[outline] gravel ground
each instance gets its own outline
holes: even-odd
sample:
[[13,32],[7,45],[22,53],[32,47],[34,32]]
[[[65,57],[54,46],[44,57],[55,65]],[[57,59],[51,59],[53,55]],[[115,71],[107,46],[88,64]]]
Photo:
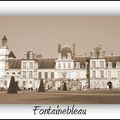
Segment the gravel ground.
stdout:
[[5,92],[0,92],[0,104],[120,104],[120,91],[88,91],[80,91],[78,92],[47,92],[43,93],[33,92],[20,92],[17,94],[8,94]]

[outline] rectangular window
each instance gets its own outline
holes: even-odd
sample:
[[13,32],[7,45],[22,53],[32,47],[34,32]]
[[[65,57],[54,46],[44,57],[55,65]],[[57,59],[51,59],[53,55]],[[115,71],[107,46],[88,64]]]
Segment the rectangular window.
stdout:
[[104,78],[104,71],[102,71],[104,70],[100,71],[100,77],[103,78]]
[[23,71],[23,78],[26,78],[26,71]]
[[93,78],[96,78],[96,71],[92,71],[92,74]]
[[51,77],[53,80],[54,76],[54,72],[51,72]]
[[48,73],[46,71],[45,73],[45,79],[49,78],[48,77]]
[[24,82],[23,80],[23,86],[27,85],[26,84],[25,80]]
[[29,64],[29,68],[32,69],[33,69],[33,62],[30,62]]
[[29,78],[33,78],[33,72],[31,71],[29,71]]
[[29,84],[32,84],[32,81],[29,81]]
[[26,69],[26,62],[23,62],[23,69]]
[[120,81],[120,71],[118,71],[118,78]]
[[71,64],[69,62],[68,64],[68,68],[70,69],[71,68]]
[[66,68],[66,64],[64,62],[63,64],[63,68]]
[[58,68],[61,68],[61,63],[58,63]]
[[92,61],[92,68],[96,68],[96,62],[94,61]]
[[104,68],[104,61],[100,61],[100,67],[103,68]]
[[108,71],[108,79],[111,79],[111,71]]
[[7,81],[4,81],[4,86],[7,86]]
[[39,79],[41,79],[41,75],[42,75],[40,71],[39,73]]

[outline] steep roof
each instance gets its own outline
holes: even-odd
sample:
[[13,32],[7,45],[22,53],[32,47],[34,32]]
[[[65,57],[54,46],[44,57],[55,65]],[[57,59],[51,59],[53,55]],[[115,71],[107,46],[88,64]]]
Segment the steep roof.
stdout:
[[39,59],[38,62],[38,66],[39,70],[41,68],[55,68],[55,58],[49,58],[45,59]]
[[79,62],[80,63],[80,67],[85,67],[85,62],[86,62],[91,58],[89,57],[75,57],[75,62]]
[[63,56],[67,56],[67,53],[72,53],[72,52],[70,48],[71,47],[69,47],[65,46],[67,47],[63,47],[61,51],[61,55]]
[[[36,60],[38,61],[38,69],[43,69],[41,68],[47,69],[52,68],[50,69],[55,68],[55,60],[57,59],[53,58],[43,58],[45,59],[40,59]],[[8,65],[9,69],[21,69],[21,59],[19,59],[13,58],[15,59],[8,59]],[[116,66],[116,62],[119,61],[120,63],[120,56],[107,56],[105,57],[107,66],[108,64],[108,62],[112,62],[112,65],[114,69]],[[73,62],[79,62],[80,64],[81,69],[83,67],[84,69],[85,65],[85,61],[86,63],[90,58],[91,57],[86,57],[80,56],[82,57],[75,57],[75,61]]]
[[16,57],[12,51],[10,52],[8,57],[11,58],[16,58]]
[[107,56],[105,57],[108,65],[108,62],[112,62],[112,67],[115,68],[116,66],[116,62],[119,61],[120,63],[120,56]]
[[8,68],[11,69],[20,69],[21,67],[21,59],[8,59]]

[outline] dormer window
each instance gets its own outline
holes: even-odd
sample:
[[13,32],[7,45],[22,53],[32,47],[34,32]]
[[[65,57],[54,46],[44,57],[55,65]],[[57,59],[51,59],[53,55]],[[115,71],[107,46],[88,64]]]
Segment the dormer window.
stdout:
[[70,59],[71,59],[71,53],[67,53],[67,58]]
[[58,53],[58,59],[61,59],[61,53]]
[[100,49],[99,54],[99,58],[104,58],[105,52],[104,50]]
[[82,65],[82,68],[84,68],[84,65]]
[[116,68],[120,68],[120,62],[118,62],[120,61],[116,62]]
[[33,55],[32,50],[29,54],[29,59],[33,59]]
[[35,59],[37,59],[37,57],[35,53],[33,55],[34,60]]
[[94,50],[91,52],[91,57],[94,58],[96,57],[96,54]]
[[79,69],[80,67],[80,63],[78,62],[76,62],[76,69]]
[[108,62],[108,68],[112,68],[112,62]]

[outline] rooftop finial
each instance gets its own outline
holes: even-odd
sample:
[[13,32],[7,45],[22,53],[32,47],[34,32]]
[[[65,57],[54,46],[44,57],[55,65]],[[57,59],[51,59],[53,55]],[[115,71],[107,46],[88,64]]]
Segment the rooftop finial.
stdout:
[[3,47],[7,47],[7,38],[5,34],[4,33],[2,40],[2,45]]

